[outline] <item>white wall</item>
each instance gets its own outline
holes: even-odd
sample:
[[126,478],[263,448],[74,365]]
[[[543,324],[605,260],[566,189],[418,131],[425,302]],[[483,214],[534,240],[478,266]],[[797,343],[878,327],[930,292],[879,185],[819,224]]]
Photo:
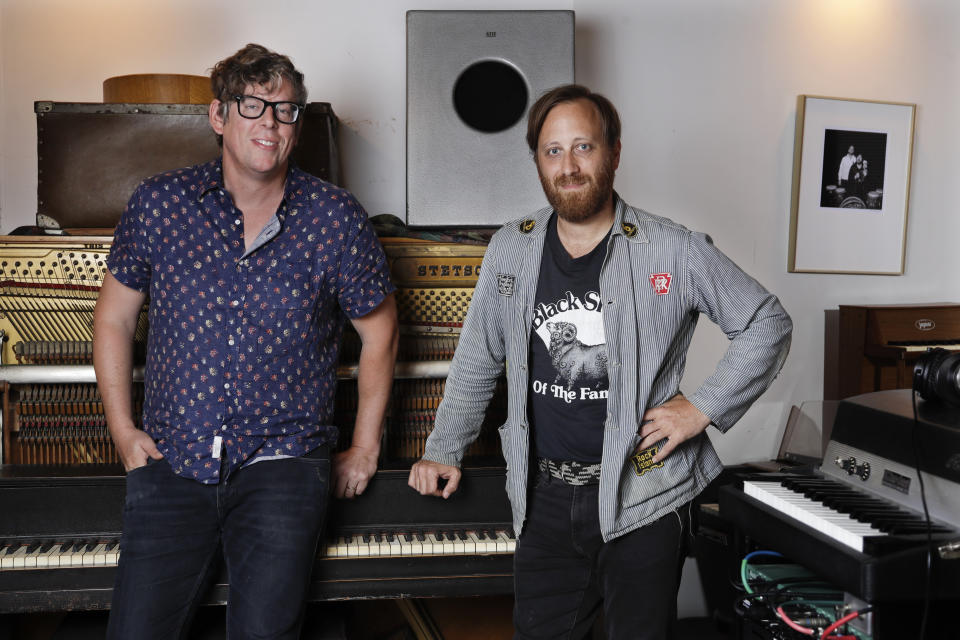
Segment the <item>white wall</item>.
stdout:
[[[3,138],[0,152],[8,161],[0,179],[0,227],[5,232],[21,224],[32,224],[36,210],[36,135],[33,101],[102,102],[102,81],[109,77],[134,73],[167,73],[206,74],[214,63],[251,41],[288,54],[305,74],[310,100],[329,102],[341,121],[340,142],[345,182],[372,214],[393,213],[403,217],[405,206],[405,12],[409,9],[477,9],[477,3],[464,0],[433,0],[411,4],[394,0],[363,0],[352,2],[301,0],[163,0],[0,0],[0,75],[8,76],[0,100]],[[536,0],[526,3],[523,7],[573,9],[571,0],[556,2]],[[515,2],[481,2],[485,9],[511,9]]]
[[[610,96],[621,110],[625,126],[617,188],[629,202],[711,234],[721,249],[780,296],[796,323],[793,348],[781,378],[729,435],[714,438],[726,462],[768,457],[774,452],[790,405],[822,397],[823,312],[840,304],[960,300],[955,243],[960,234],[953,177],[960,166],[957,115],[960,111],[960,8],[951,0],[569,0],[558,2],[525,2],[523,8],[577,10],[577,79]],[[341,2],[234,0],[85,0],[0,0],[0,226],[5,231],[32,222],[36,207],[36,150],[34,100],[101,101],[104,78],[129,73],[205,73],[212,64],[251,40],[290,54],[307,75],[311,99],[330,102],[340,118],[345,181],[372,213],[403,213],[404,201],[405,10],[410,9],[521,8],[514,2],[427,1],[410,4],[388,0]],[[796,96],[800,93],[918,103],[905,276],[790,275],[786,272],[791,174]],[[695,338],[684,387],[689,390],[710,373],[727,340],[706,322]]]
[[[629,201],[708,233],[735,261],[780,296],[795,322],[793,347],[781,378],[730,434],[713,438],[725,461],[732,462],[775,452],[790,405],[822,397],[823,311],[841,304],[958,300],[957,257],[953,248],[960,227],[952,194],[955,175],[960,167],[957,82],[960,66],[960,11],[956,2],[931,0],[647,1],[629,4],[614,0],[577,3],[577,78],[608,94],[620,108],[624,122],[623,155],[616,188]],[[918,104],[905,272],[904,276],[853,276],[786,273],[796,99],[799,94],[910,102]],[[684,386],[689,390],[710,373],[727,340],[709,323],[697,329]]]

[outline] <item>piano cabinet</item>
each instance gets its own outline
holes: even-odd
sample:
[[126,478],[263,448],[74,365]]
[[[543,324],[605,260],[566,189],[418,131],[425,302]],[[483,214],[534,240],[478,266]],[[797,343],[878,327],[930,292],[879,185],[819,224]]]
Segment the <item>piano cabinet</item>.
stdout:
[[825,315],[824,374],[824,400],[836,400],[875,391],[910,388],[912,383],[912,366],[928,348],[960,349],[960,303],[925,303],[894,305],[839,305],[838,310],[827,310]]
[[[0,353],[0,391],[3,400],[0,481],[0,613],[103,610],[109,607],[116,551],[112,544],[119,539],[125,482],[106,429],[90,356],[89,322],[110,238],[93,241],[55,239],[0,241],[0,263],[7,260],[6,282],[0,282],[0,330],[7,338]],[[505,392],[501,379],[478,439],[465,458],[461,490],[447,501],[418,495],[406,485],[410,465],[422,455],[485,250],[483,244],[459,244],[386,237],[383,241],[397,293],[402,336],[392,395],[385,422],[379,471],[363,496],[353,501],[333,501],[309,594],[310,601],[390,599],[405,603],[407,617],[418,615],[413,598],[502,597],[512,593],[513,530],[497,427],[506,419]],[[349,445],[356,408],[356,336],[349,329],[344,335],[334,420],[341,433],[336,450]],[[226,601],[227,581],[222,574],[206,596],[208,605]],[[50,284],[32,272],[40,260],[57,265]],[[134,371],[134,402],[137,415],[142,398],[142,368]],[[79,294],[68,284],[81,277],[86,282]]]
[[[512,559],[515,543],[509,505],[504,488],[504,469],[495,467],[465,468],[460,490],[447,501],[417,495],[407,485],[407,470],[380,470],[360,499],[332,501],[308,596],[310,601],[476,596],[512,593]],[[0,613],[109,609],[122,520],[125,485],[124,476],[65,476],[57,470],[7,466],[0,468],[0,592]],[[205,604],[225,604],[229,584],[222,571],[205,598]]]

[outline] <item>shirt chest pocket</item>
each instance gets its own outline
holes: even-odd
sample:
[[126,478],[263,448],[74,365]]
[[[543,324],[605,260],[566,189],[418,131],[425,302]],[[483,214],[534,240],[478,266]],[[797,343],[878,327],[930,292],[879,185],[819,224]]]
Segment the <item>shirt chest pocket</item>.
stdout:
[[251,273],[247,283],[247,299],[251,306],[261,312],[273,310],[288,309],[310,310],[313,306],[315,288],[312,282],[313,265],[310,261],[272,260],[262,270]]
[[247,299],[251,314],[251,321],[257,347],[258,359],[262,364],[289,355],[293,352],[306,346],[310,332],[316,301],[317,286],[312,281],[312,263],[305,261],[277,260],[266,265],[266,269],[250,276],[247,286]]

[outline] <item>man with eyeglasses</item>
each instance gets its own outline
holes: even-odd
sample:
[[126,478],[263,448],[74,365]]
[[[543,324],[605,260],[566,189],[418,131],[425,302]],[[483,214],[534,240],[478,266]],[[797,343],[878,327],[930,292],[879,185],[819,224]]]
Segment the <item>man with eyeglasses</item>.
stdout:
[[[221,159],[148,178],[135,190],[117,228],[95,314],[94,363],[111,435],[128,475],[123,531],[108,638],[164,639],[186,637],[194,609],[217,572],[221,551],[230,581],[226,631],[230,638],[299,638],[306,593],[330,492],[347,499],[362,494],[377,467],[382,422],[391,385],[397,345],[396,307],[384,253],[361,206],[349,192],[305,173],[288,162],[302,123],[306,94],[303,77],[288,58],[252,43],[213,67],[209,121],[222,146]],[[346,317],[362,340],[358,379],[359,401],[351,446],[330,461],[330,450],[338,438],[332,411],[338,349]],[[149,296],[149,338],[144,380],[143,430],[135,428],[131,398],[133,339],[139,311]]]

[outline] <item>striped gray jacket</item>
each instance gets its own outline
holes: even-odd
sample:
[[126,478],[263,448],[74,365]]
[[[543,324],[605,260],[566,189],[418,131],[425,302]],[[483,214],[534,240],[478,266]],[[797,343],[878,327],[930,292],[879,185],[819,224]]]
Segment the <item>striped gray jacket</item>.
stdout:
[[[708,236],[630,206],[617,197],[616,215],[599,281],[608,361],[609,386],[599,489],[599,521],[606,541],[653,521],[697,495],[721,471],[721,463],[705,432],[681,444],[663,462],[663,466],[638,472],[628,460],[639,443],[638,428],[644,411],[677,395],[698,316],[705,313],[731,340],[714,373],[688,398],[723,433],[731,427],[770,384],[779,371],[789,350],[792,322],[777,299],[715,247]],[[499,431],[507,469],[506,489],[512,506],[515,531],[519,536],[525,519],[530,439],[527,408],[529,347],[536,289],[547,223],[553,209],[547,207],[529,218],[505,224],[491,239],[451,367],[433,431],[427,440],[424,459],[459,467],[466,448],[476,439],[497,379],[506,368],[509,415]]]

